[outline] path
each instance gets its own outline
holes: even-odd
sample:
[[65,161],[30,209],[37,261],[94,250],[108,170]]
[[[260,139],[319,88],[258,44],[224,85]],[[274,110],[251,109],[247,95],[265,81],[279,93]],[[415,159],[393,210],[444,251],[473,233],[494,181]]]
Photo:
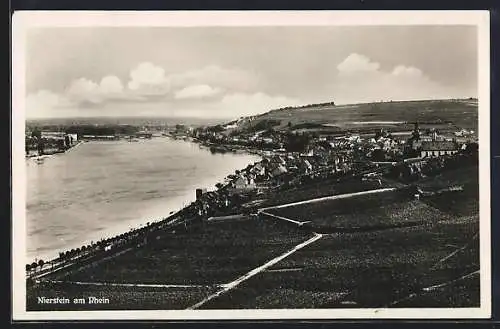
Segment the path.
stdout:
[[220,287],[224,287],[227,285],[223,284],[202,285],[174,284],[160,284],[138,283],[125,283],[103,282],[87,282],[75,281],[53,280],[47,280],[47,282],[52,283],[59,283],[80,285],[91,286],[102,286],[125,287],[131,287],[154,288],[199,288]]
[[282,220],[290,222],[298,225],[301,226],[307,223],[309,223],[312,221],[307,221],[299,222],[301,221],[292,220],[292,219],[277,215],[273,214],[263,211],[261,211],[260,214],[261,214],[272,217]]
[[266,210],[272,209],[276,209],[294,206],[297,205],[312,203],[324,201],[329,200],[341,199],[346,198],[363,195],[370,194],[392,191],[396,190],[398,188],[383,188],[381,189],[371,190],[365,191],[334,195],[323,197],[296,202],[274,206],[262,208],[258,210],[259,213]]
[[192,306],[187,309],[192,310],[199,308],[210,301],[235,288],[239,285],[245,281],[258,274],[299,250],[316,241],[320,239],[324,235],[316,233],[313,237],[306,241],[301,243],[293,248],[287,252],[252,270],[246,274],[231,282],[226,285],[220,290]]

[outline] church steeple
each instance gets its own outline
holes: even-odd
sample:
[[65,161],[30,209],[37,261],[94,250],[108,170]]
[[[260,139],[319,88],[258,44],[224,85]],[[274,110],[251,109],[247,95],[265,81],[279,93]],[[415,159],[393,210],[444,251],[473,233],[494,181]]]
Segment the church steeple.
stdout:
[[416,121],[414,125],[414,129],[412,135],[413,139],[419,139],[420,137],[420,133],[418,121]]

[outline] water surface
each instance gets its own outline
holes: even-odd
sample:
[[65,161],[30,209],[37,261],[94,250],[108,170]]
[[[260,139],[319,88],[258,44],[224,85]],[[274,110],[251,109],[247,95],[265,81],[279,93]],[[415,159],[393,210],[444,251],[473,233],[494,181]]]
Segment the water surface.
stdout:
[[172,211],[178,210],[195,199],[195,189],[199,187],[211,188],[234,170],[244,168],[250,163],[259,160],[258,156],[237,154],[213,154],[193,143],[170,140],[166,138],[158,138],[134,143],[125,141],[85,143],[65,154],[58,155],[45,159],[41,165],[32,160],[26,160],[27,178],[27,206],[26,210],[27,248],[28,260],[39,258],[47,259],[57,256],[57,252],[73,248],[127,231],[147,222],[165,217]]

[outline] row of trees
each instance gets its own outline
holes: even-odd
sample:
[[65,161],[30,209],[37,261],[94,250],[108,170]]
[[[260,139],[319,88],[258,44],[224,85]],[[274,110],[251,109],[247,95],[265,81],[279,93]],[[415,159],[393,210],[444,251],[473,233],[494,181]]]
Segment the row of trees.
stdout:
[[26,264],[26,270],[27,272],[31,271],[35,271],[39,268],[41,270],[45,264],[45,261],[41,259],[37,262],[37,261],[32,262],[34,263]]

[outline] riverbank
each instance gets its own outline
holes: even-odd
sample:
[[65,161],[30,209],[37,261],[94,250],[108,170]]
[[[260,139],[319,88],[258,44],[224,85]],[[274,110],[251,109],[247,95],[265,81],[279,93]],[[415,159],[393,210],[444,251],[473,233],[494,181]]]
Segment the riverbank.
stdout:
[[[190,206],[196,199],[195,188],[206,188],[208,192],[216,190],[215,185],[220,182],[227,176],[259,159],[258,157],[239,154],[215,155],[205,150],[201,151],[196,144],[165,139],[152,139],[134,143],[124,141],[102,142],[84,142],[85,145],[64,157],[58,157],[42,166],[28,166],[29,178],[35,185],[29,187],[28,206],[28,256],[30,260],[36,259],[53,260],[58,258],[58,253],[79,249],[92,243],[108,239],[155,222],[168,221],[179,212]],[[71,215],[72,221],[65,220]]]
[[85,142],[83,141],[78,141],[77,143],[68,148],[64,150],[59,150],[50,152],[42,155],[36,154],[26,155],[25,159],[34,159],[34,160],[51,158],[52,157],[61,154],[65,154],[75,149]]
[[[80,252],[82,256],[69,255],[67,268],[27,285],[27,307],[31,310],[61,310],[90,309],[80,305],[41,305],[36,303],[36,296],[56,296],[61,290],[70,296],[93,295],[107,297],[115,302],[105,305],[96,305],[95,309],[199,309],[326,308],[374,308],[401,307],[409,303],[414,307],[477,307],[479,303],[479,246],[478,242],[479,220],[477,211],[478,197],[474,190],[464,194],[467,186],[477,186],[477,166],[470,165],[465,172],[463,168],[449,168],[444,172],[413,183],[427,188],[432,181],[438,191],[452,182],[465,187],[457,192],[461,194],[437,199],[432,195],[428,198],[414,196],[415,186],[396,188],[382,187],[374,191],[368,182],[358,179],[360,184],[354,185],[351,175],[342,180],[318,183],[313,189],[321,193],[335,185],[337,192],[311,200],[310,183],[292,190],[288,197],[308,193],[309,200],[286,200],[287,194],[280,190],[281,204],[271,207],[279,212],[270,218],[265,213],[228,217],[213,221],[198,220],[194,213],[179,211],[166,220],[92,246],[93,257],[86,258],[89,249]],[[275,199],[276,191],[259,196],[265,203]],[[359,190],[341,194],[346,188]],[[203,289],[194,295],[193,289]],[[452,208],[456,199],[461,201]]]

